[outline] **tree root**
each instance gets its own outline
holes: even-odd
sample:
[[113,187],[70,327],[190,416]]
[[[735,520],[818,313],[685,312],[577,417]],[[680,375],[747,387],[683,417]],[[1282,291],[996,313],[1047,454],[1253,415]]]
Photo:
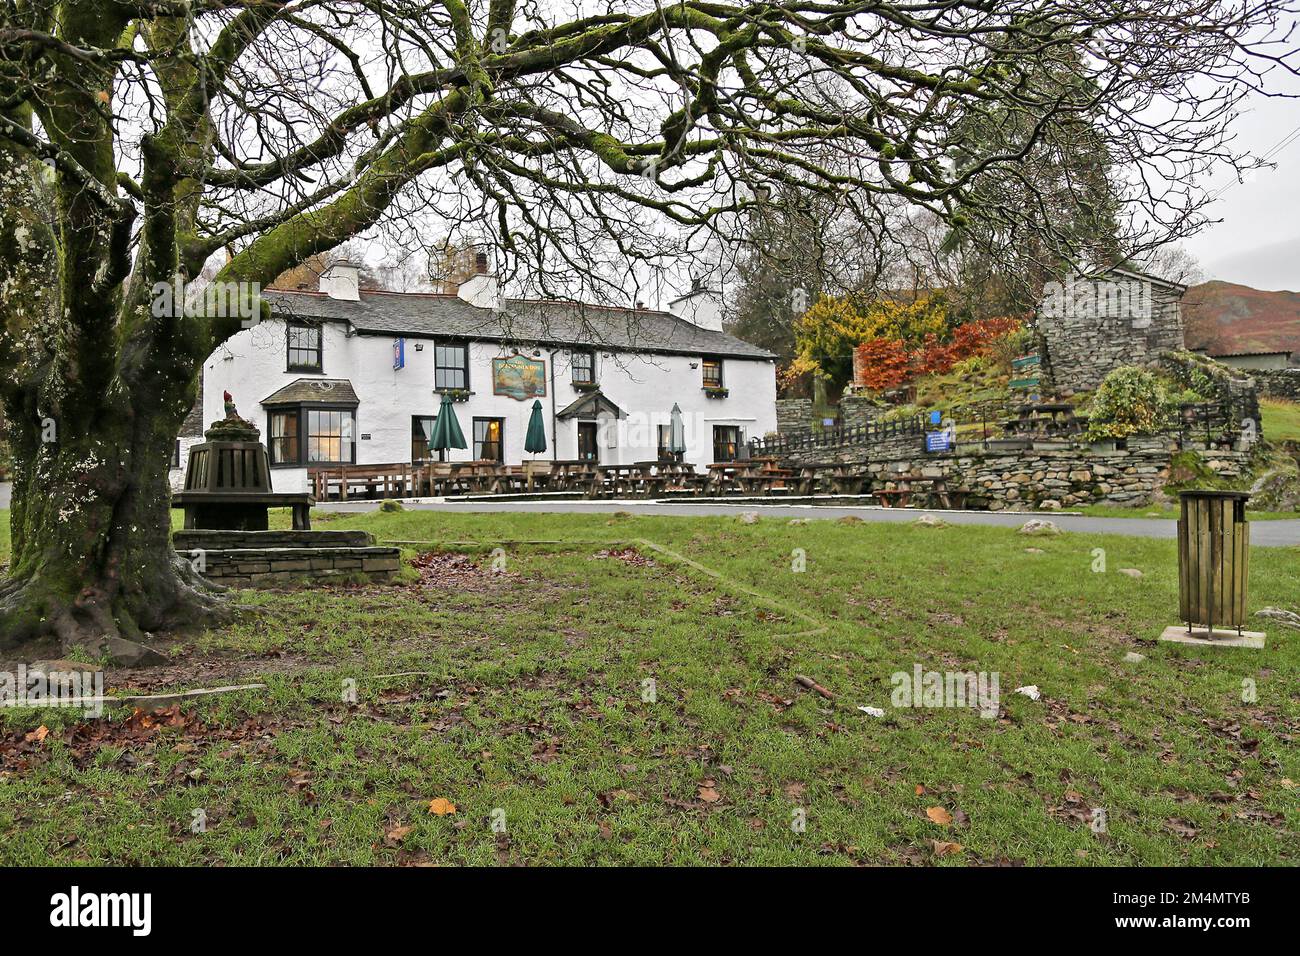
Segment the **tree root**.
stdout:
[[22,645],[50,638],[57,638],[65,653],[75,648],[87,651],[94,656],[118,659],[128,664],[148,660],[156,662],[158,655],[145,653],[153,632],[229,621],[235,612],[224,594],[227,589],[201,578],[186,562],[178,558],[168,573],[157,575],[146,592],[126,595],[109,583],[88,583],[72,594],[64,593],[37,574],[29,577],[0,579],[0,650],[19,649]]

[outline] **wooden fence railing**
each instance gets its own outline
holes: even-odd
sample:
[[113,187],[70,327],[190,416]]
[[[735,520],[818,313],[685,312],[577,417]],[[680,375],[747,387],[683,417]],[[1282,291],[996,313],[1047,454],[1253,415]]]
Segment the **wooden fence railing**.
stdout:
[[833,428],[789,434],[780,434],[760,439],[751,439],[749,443],[751,456],[766,455],[780,456],[795,451],[849,445],[866,445],[877,444],[900,438],[923,436],[927,427],[926,420],[920,417],[888,421],[875,420],[859,426]]

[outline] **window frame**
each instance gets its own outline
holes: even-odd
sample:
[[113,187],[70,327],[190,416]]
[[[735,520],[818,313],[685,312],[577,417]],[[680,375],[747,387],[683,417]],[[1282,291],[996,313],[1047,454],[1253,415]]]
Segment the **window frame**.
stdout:
[[[470,388],[470,350],[471,344],[468,340],[445,339],[435,339],[433,345],[434,357],[434,388],[435,392],[463,391],[468,392]],[[462,363],[459,367],[455,366],[442,366],[439,361],[444,349],[459,348],[462,353]],[[439,380],[444,368],[449,371],[453,370],[459,371],[464,381],[464,385],[450,385],[440,384]]]
[[[701,360],[702,387],[708,389],[721,389],[725,387],[725,383],[723,367],[723,362],[722,358],[705,356]],[[711,366],[717,369],[716,382],[710,382],[709,377],[709,370]]]
[[419,421],[427,419],[436,425],[437,415],[411,415],[412,432],[411,459],[412,463],[422,462],[445,461],[446,452],[443,448],[438,450],[428,449],[429,456],[417,458],[415,454],[415,429]]
[[[323,335],[324,323],[298,320],[286,320],[286,351],[285,356],[286,372],[300,372],[323,374]],[[293,345],[293,334],[297,331],[314,331],[316,335],[316,343],[314,349]],[[293,352],[315,353],[315,364],[294,363]]]
[[[301,465],[303,456],[301,428],[301,409],[297,406],[290,405],[270,408],[267,411],[267,445],[270,467],[296,467]],[[276,442],[291,442],[293,449],[293,456],[291,460],[276,461]],[[275,431],[276,417],[282,417],[293,423],[292,434],[277,435]]]
[[[573,385],[593,385],[597,384],[596,365],[596,355],[594,350],[571,350],[570,357],[571,381]],[[585,359],[589,373],[588,378],[579,378],[578,373],[578,365],[576,361],[580,358]]]
[[668,462],[676,460],[676,454],[668,449],[671,442],[671,431],[672,427],[671,423],[657,425],[657,460],[661,462]]
[[[350,404],[306,402],[267,407],[267,448],[271,468],[310,467],[356,464],[358,437],[356,420],[357,406]],[[336,412],[350,417],[351,423],[350,456],[342,460],[308,460],[309,437],[308,432],[310,418],[309,413],[315,411]],[[295,455],[293,461],[276,461],[273,442],[294,439]],[[284,416],[295,422],[295,435],[276,436],[274,429],[275,416]],[[340,447],[342,444],[342,433],[340,433]]]
[[[740,460],[740,448],[744,441],[741,426],[737,425],[714,424],[712,436],[713,456],[713,462],[727,462]],[[731,457],[724,457],[719,455],[720,446],[719,441],[719,431],[728,430],[734,433],[734,439],[723,443],[733,445],[734,451]]]
[[[302,420],[300,430],[303,451],[302,460],[305,467],[351,464],[355,464],[357,439],[355,409],[336,405],[319,405],[303,404],[302,409]],[[312,412],[324,412],[346,416],[351,422],[350,455],[346,458],[337,458],[312,460],[307,457],[312,437],[310,429],[310,421]],[[343,429],[341,424],[339,436],[340,452],[343,444]]]
[[[505,463],[505,418],[500,416],[474,416],[471,423],[471,448],[472,460],[493,460],[501,464]],[[494,422],[499,423],[499,434],[496,443],[498,447],[498,455],[494,458],[486,458],[481,451],[481,446],[489,443],[479,438],[478,427],[481,422],[486,425]]]

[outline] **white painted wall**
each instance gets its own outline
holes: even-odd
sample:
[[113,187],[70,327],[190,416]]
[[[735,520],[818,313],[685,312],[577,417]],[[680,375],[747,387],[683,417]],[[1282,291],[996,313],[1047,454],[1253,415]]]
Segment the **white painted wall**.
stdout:
[[[205,361],[203,420],[205,428],[224,416],[222,391],[230,391],[242,416],[254,422],[267,439],[267,412],[259,402],[298,378],[348,379],[361,402],[356,412],[356,459],[359,465],[410,461],[410,416],[436,414],[441,399],[434,392],[434,341],[407,338],[405,368],[392,369],[393,337],[348,335],[342,322],[323,325],[323,373],[316,375],[285,371],[285,326],[278,318],[237,333]],[[699,356],[625,354],[596,351],[596,376],[602,392],[628,415],[617,422],[603,422],[599,444],[602,463],[628,463],[657,457],[657,424],[667,424],[674,401],[682,408],[688,449],[684,458],[700,467],[713,460],[713,425],[739,425],[748,439],[776,431],[774,363],[767,360],[723,359],[723,375],[728,397],[714,400],[703,393]],[[522,401],[491,394],[491,358],[512,355],[510,349],[495,343],[470,344],[470,399],[453,406],[470,448],[448,452],[449,460],[471,460],[474,417],[504,418],[505,461],[512,464],[533,457],[522,450],[533,399]],[[577,457],[577,424],[575,419],[558,420],[558,436],[552,436],[552,394],[549,380],[547,396],[541,398],[550,448],[537,459]],[[559,411],[583,395],[572,387],[568,351],[542,349],[540,359],[554,377],[554,411]],[[272,469],[273,488],[279,492],[308,491],[305,466]]]

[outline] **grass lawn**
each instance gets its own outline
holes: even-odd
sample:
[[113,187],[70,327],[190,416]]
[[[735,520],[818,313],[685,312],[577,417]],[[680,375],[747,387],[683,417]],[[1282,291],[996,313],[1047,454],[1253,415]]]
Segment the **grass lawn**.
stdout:
[[1290,441],[1300,442],[1300,404],[1280,399],[1262,398],[1260,402],[1263,435],[1271,442]]
[[[1136,507],[1126,507],[1114,505],[1092,505],[1073,507],[1066,509],[1094,517],[1125,518],[1160,518],[1176,520],[1180,517],[1180,507],[1176,502],[1165,505],[1144,505]],[[1286,512],[1260,511],[1251,509],[1248,503],[1247,514],[1249,521],[1293,520],[1300,517],[1300,511]]]
[[[428,542],[442,551],[394,585],[239,593],[240,618],[170,647],[189,661],[150,671],[108,674],[112,692],[265,679],[269,692],[232,694],[155,721],[119,714],[89,722],[73,711],[7,711],[0,719],[0,862],[160,864],[993,864],[1299,864],[1300,639],[1273,627],[1265,651],[1159,645],[1153,639],[1176,614],[1177,579],[1172,542],[1076,534],[1028,539],[1006,529],[661,517],[377,512],[318,521],[319,528],[367,528],[386,540]],[[1002,713],[988,720],[972,709],[891,707],[891,673],[926,670],[997,672]],[[1300,605],[1297,549],[1254,549],[1251,607]],[[807,674],[835,696],[830,702],[795,681]],[[1108,573],[1091,573],[1097,547],[1105,548]],[[1032,683],[1042,690],[1037,702],[1012,690]],[[1243,680],[1255,682],[1257,702],[1243,703]],[[1093,833],[1094,808],[1105,811],[1105,832]],[[356,681],[356,704],[344,702],[347,680]],[[859,704],[884,708],[883,719],[858,711]]]

